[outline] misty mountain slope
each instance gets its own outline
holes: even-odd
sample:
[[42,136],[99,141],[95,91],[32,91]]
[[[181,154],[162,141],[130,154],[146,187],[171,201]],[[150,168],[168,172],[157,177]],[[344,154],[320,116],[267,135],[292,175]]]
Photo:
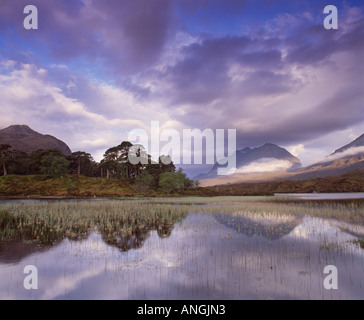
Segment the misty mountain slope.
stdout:
[[[216,164],[208,175],[202,175],[196,178],[202,179],[201,186],[208,186],[230,184],[235,184],[243,182],[254,182],[280,180],[284,179],[289,180],[304,180],[318,178],[323,178],[357,172],[364,169],[364,134],[352,142],[338,149],[334,152],[318,162],[306,167],[302,168],[297,167],[298,163],[293,161],[292,169],[285,172],[253,172],[238,170],[234,175],[228,176],[222,176],[218,177],[216,174]],[[264,149],[271,155],[279,155],[284,157],[284,152],[280,152],[275,148],[269,148],[269,143],[267,148],[263,148],[268,145],[262,147],[255,153],[258,157],[264,154]],[[244,162],[244,158],[247,162],[254,158],[252,152],[254,149],[247,148],[237,152],[238,157],[239,153],[243,154],[240,159],[240,164]],[[259,159],[254,162],[257,166],[244,165],[247,169],[259,167]],[[261,167],[264,168],[265,163],[261,163]],[[298,168],[297,171],[293,169]],[[239,168],[239,164],[236,166]]]
[[[237,174],[254,172],[293,171],[298,169],[301,167],[301,163],[299,159],[295,157],[285,149],[270,143],[263,145],[263,146],[251,149],[252,148],[246,148],[235,151],[236,159]],[[206,174],[202,174],[194,178],[197,180],[213,179],[218,177],[218,168],[226,167],[226,165],[221,165],[216,162],[212,169]]]
[[331,176],[339,175],[364,169],[364,134],[350,143],[336,150],[336,151],[319,162],[299,170],[297,174],[290,178],[296,180],[314,178],[321,178]]
[[333,155],[341,153],[346,151],[351,148],[364,147],[364,134],[363,134],[355,140],[347,145],[342,147],[334,152]]
[[68,146],[62,141],[50,135],[44,135],[32,130],[29,126],[25,125],[14,125],[7,128],[0,130],[0,144],[9,144],[13,147],[11,148],[28,153],[42,149],[57,149],[61,151],[66,156],[71,154],[72,152]]

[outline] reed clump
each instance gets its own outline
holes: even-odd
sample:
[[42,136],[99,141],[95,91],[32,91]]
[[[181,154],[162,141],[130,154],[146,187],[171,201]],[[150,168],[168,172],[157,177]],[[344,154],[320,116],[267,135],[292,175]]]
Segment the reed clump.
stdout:
[[360,248],[364,249],[364,239],[359,239],[353,242],[357,244],[361,247]]
[[97,202],[79,201],[65,202],[47,202],[20,204],[13,204],[1,205],[0,222],[0,241],[32,241],[44,244],[54,243],[65,238],[73,240],[79,240],[87,237],[91,231],[96,230],[103,235],[107,242],[115,242],[115,239],[128,239],[132,236],[146,233],[151,230],[157,230],[159,235],[164,237],[169,235],[174,224],[184,218],[186,213],[181,207],[178,211],[171,208],[162,208],[162,206],[153,206],[126,201],[103,201]]

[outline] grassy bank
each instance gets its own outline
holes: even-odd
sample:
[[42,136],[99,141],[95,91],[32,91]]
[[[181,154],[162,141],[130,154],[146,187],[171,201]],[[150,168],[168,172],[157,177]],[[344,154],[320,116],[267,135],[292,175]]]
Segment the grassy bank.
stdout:
[[[219,195],[223,196],[266,195],[270,195],[276,193],[311,193],[315,192],[322,193],[335,193],[364,192],[364,170],[358,171],[338,176],[329,177],[304,180],[281,180],[262,182],[246,183],[242,183],[227,185],[222,185],[211,187],[200,188],[197,193],[201,196],[215,196]],[[195,194],[197,192],[189,192],[190,195]]]
[[[133,187],[132,183],[127,181],[117,179],[93,178],[83,176],[71,175],[55,178],[48,178],[40,175],[22,176],[10,175],[0,177],[0,197],[81,197],[117,197],[140,196],[166,196],[161,192],[152,191],[148,192],[143,192]],[[314,192],[323,193],[333,193],[364,192],[364,170],[359,171],[339,176],[298,181],[288,180],[282,180],[251,183],[245,183],[193,189],[177,193],[171,194],[174,196],[200,196],[204,197],[217,196],[259,196],[272,195],[275,193],[310,193]]]
[[108,197],[131,196],[136,196],[137,194],[132,188],[129,182],[116,179],[95,178],[73,175],[69,175],[62,177],[52,178],[48,178],[39,175],[23,176],[10,175],[5,177],[4,176],[0,177],[0,196],[5,197],[95,197]]

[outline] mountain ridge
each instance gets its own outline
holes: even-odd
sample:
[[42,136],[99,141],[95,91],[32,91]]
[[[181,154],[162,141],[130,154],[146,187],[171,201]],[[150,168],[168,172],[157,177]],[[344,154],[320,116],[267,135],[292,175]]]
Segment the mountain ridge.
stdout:
[[212,176],[202,180],[201,185],[206,187],[216,185],[233,184],[270,181],[285,179],[290,180],[305,180],[310,179],[323,178],[356,172],[364,169],[364,134],[359,137],[348,144],[338,149],[323,159],[318,162],[305,167],[295,169],[284,172],[267,172],[243,174],[241,173],[236,173],[230,176],[212,177]]
[[324,159],[318,162],[301,169],[297,173],[292,179],[297,180],[313,178],[322,178],[330,176],[339,175],[355,171],[364,169],[364,134],[359,137],[350,143],[338,149]]
[[351,148],[357,147],[361,147],[364,146],[364,134],[362,134],[362,135],[350,143],[336,150],[333,154],[333,155],[341,153]]
[[[276,145],[272,143],[267,143],[262,146],[254,148],[247,147],[243,149],[238,150],[232,155],[236,157],[236,167],[238,170],[255,163],[260,160],[264,161],[272,160],[272,161],[276,160],[287,161],[291,164],[288,170],[292,171],[298,170],[301,166],[301,161],[285,149]],[[225,167],[216,162],[212,168],[208,173],[197,175],[194,179],[200,180],[204,180],[218,177],[217,171],[219,167],[220,168]]]
[[0,130],[0,144],[9,144],[14,149],[28,153],[42,149],[57,149],[61,151],[65,156],[71,155],[72,151],[71,150],[66,143],[49,134],[42,134],[32,129],[27,125],[13,125],[6,128]]

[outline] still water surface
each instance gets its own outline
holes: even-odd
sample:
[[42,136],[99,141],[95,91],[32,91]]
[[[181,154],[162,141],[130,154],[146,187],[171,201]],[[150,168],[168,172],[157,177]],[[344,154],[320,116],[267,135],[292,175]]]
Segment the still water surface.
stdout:
[[364,193],[301,193],[291,194],[288,193],[284,194],[274,194],[277,196],[282,196],[296,198],[303,200],[337,200],[358,199],[364,199]]
[[[105,243],[100,234],[93,232],[86,239],[78,241],[64,240],[55,246],[41,246],[32,244],[0,243],[0,299],[206,299],[364,299],[364,250],[352,242],[359,236],[364,238],[364,228],[335,221],[309,217],[303,218],[288,216],[272,216],[264,218],[251,216],[190,213],[181,223],[177,223],[169,237],[161,238],[156,231],[150,231],[126,251]],[[336,265],[339,273],[339,290],[324,290],[323,281],[326,276],[323,272],[326,265]],[[38,269],[38,290],[25,290],[23,284],[24,277],[23,270],[26,265],[35,265]]]

